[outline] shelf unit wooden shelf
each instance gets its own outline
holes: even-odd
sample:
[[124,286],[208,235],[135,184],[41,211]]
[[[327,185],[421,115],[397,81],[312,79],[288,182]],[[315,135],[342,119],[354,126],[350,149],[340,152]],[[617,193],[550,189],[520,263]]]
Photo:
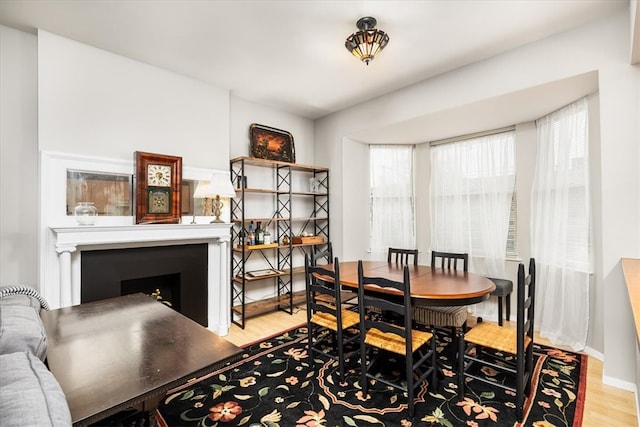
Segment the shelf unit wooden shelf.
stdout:
[[[289,303],[287,294],[282,296],[277,296],[263,299],[258,301],[246,303],[245,304],[232,307],[232,311],[235,315],[242,316],[243,312],[246,318],[252,317],[269,312],[273,311],[275,306],[281,305]],[[292,293],[292,303],[294,307],[306,303],[305,291],[298,291]]]
[[[282,310],[293,315],[293,307],[305,302],[304,291],[294,291],[294,276],[303,279],[304,266],[294,254],[311,252],[316,246],[321,247],[329,242],[329,168],[246,157],[239,157],[230,160],[231,179],[237,186],[236,191],[237,197],[231,200],[232,243],[231,278],[231,299],[232,321],[243,329],[248,318],[274,310]],[[274,230],[274,244],[247,246],[245,241],[250,221],[261,222]],[[276,290],[274,297],[249,302],[246,294],[252,287],[264,285],[267,281],[274,282]],[[246,186],[248,174],[254,174],[258,170],[270,170],[273,177],[272,185],[258,188]],[[252,278],[246,264],[249,258],[256,254],[264,268],[280,272]],[[323,242],[293,244],[294,223],[298,231],[321,237]],[[297,188],[301,182],[315,178],[314,191],[308,191],[304,188]],[[256,202],[264,207],[264,211],[254,213]],[[300,212],[295,201],[309,209]],[[284,235],[290,239],[287,245],[282,243]],[[265,182],[262,174],[259,182]],[[268,210],[268,216],[263,215]]]

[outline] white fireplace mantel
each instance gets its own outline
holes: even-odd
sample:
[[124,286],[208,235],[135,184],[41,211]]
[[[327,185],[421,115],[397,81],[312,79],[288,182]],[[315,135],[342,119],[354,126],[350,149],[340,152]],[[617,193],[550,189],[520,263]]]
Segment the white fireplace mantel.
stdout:
[[[135,224],[135,216],[116,216],[98,215],[94,226],[78,226],[75,217],[67,214],[67,174],[69,170],[87,171],[110,174],[133,175],[135,171],[133,159],[128,160],[96,157],[75,154],[41,151],[40,171],[39,284],[39,289],[52,308],[61,308],[81,303],[81,255],[83,251],[206,243],[208,248],[208,329],[225,336],[230,325],[229,268],[229,244],[231,223],[209,223],[212,217],[182,216],[182,224]],[[182,179],[205,181],[209,179],[214,170],[183,165]],[[228,220],[230,216],[227,210],[222,216]],[[199,224],[190,224],[193,220]]]
[[80,270],[80,259],[82,251],[102,249],[110,249],[204,243],[208,243],[208,328],[220,335],[227,335],[230,322],[229,291],[228,280],[230,223],[215,223],[213,224],[174,224],[99,226],[54,226],[50,227],[56,252],[58,256],[57,262],[59,271],[59,279],[51,276],[44,287],[51,296],[59,295],[59,306],[79,305],[81,301]]
[[230,223],[214,223],[212,224],[154,224],[111,226],[73,226],[51,227],[57,236],[56,245],[74,245],[78,246],[87,245],[123,244],[138,242],[158,243],[172,241],[219,239],[226,236],[228,241],[230,234]]

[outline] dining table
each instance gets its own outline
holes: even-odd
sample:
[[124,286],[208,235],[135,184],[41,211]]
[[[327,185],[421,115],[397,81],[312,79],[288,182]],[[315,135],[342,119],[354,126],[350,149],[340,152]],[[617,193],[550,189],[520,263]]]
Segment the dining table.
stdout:
[[[495,289],[495,284],[486,277],[465,271],[420,265],[408,264],[412,305],[417,306],[457,306],[474,304],[486,300]],[[367,277],[380,277],[396,281],[403,281],[404,265],[385,261],[363,261],[363,275]],[[344,288],[357,291],[358,285],[358,261],[339,262],[339,269],[340,281]],[[373,289],[368,287],[368,291],[395,296],[402,296],[400,292],[394,289],[377,287]],[[325,267],[333,271],[334,266],[330,264]]]

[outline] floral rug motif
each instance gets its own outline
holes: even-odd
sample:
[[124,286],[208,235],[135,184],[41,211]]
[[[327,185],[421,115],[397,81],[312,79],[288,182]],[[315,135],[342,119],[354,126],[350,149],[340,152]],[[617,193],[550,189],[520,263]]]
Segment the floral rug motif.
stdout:
[[[327,357],[317,356],[312,367],[308,362],[306,343],[306,327],[299,327],[246,347],[241,359],[213,373],[168,392],[158,408],[157,421],[160,426],[175,427],[182,426],[215,427],[238,426],[254,427],[415,426],[531,426],[535,427],[580,426],[582,419],[587,361],[586,355],[564,351],[551,347],[536,344],[534,350],[534,373],[532,383],[532,397],[527,399],[522,423],[518,423],[515,416],[514,396],[500,388],[475,381],[468,382],[463,402],[458,402],[455,368],[451,366],[451,342],[437,342],[440,371],[438,388],[434,390],[425,383],[418,389],[414,417],[408,418],[406,395],[377,381],[369,386],[366,399],[359,385],[359,360],[357,356],[347,360],[345,379],[340,381],[336,362]],[[390,357],[382,376],[403,376],[404,359]],[[492,369],[482,369],[483,374],[497,382],[509,381]]]

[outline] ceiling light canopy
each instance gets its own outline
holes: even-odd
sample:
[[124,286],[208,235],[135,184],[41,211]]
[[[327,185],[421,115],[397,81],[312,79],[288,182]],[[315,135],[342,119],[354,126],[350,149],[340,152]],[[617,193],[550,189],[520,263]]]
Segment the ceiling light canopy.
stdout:
[[353,55],[368,65],[378,53],[382,51],[389,42],[389,36],[384,32],[374,28],[377,23],[376,19],[372,17],[363,17],[357,21],[357,26],[360,31],[352,34],[346,39],[345,46]]

